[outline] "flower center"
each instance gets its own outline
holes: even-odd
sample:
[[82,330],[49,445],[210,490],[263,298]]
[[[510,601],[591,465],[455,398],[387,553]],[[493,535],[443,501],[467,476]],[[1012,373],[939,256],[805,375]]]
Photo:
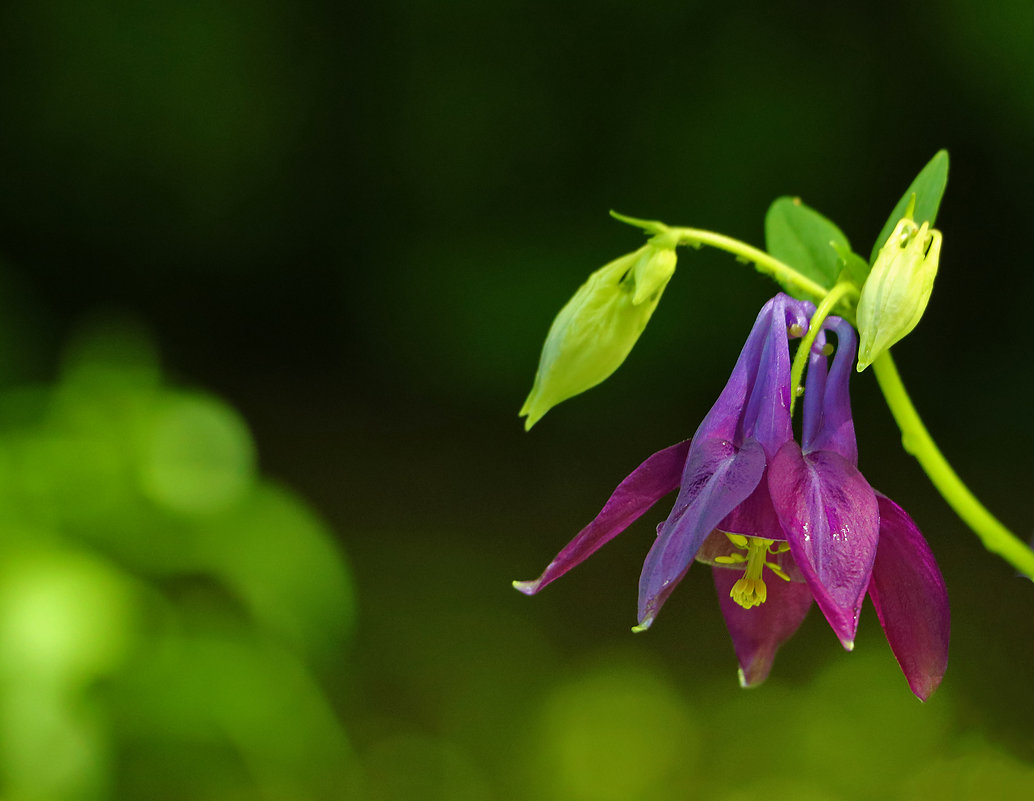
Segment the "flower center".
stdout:
[[784,552],[790,549],[788,543],[736,534],[726,533],[727,537],[736,548],[746,550],[745,554],[736,553],[728,556],[719,556],[714,559],[716,563],[729,565],[745,563],[745,575],[735,583],[730,593],[730,597],[743,608],[749,609],[764,603],[767,597],[767,589],[762,577],[763,569],[767,566],[777,577],[789,582],[789,577],[778,564],[767,561],[767,556]]

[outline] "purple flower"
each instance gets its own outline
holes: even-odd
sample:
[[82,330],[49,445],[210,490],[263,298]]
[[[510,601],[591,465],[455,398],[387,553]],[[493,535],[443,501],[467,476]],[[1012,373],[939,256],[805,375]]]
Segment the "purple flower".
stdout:
[[[929,548],[913,521],[897,504],[872,489],[857,468],[857,452],[848,387],[857,345],[853,327],[835,316],[825,319],[810,352],[800,444],[795,440],[790,416],[790,337],[804,336],[814,305],[780,294],[767,303],[760,313],[723,392],[691,439],[655,453],[621,482],[595,519],[562,550],[536,581],[514,583],[520,591],[532,595],[580,563],[650,509],[660,498],[679,488],[673,507],[646,557],[640,581],[637,631],[647,628],[695,560],[711,564],[720,604],[735,648],[743,686],[758,684],[767,677],[777,650],[795,632],[814,600],[846,649],[852,649],[862,602],[868,593],[894,653],[914,693],[924,701],[938,686],[947,663],[949,616],[945,585]],[[836,354],[828,365],[827,330],[837,336]]]

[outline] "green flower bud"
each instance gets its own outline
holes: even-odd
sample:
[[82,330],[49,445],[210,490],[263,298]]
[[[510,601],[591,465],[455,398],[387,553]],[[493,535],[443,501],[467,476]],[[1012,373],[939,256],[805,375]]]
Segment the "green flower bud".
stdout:
[[557,315],[546,338],[532,389],[520,412],[527,431],[553,406],[602,382],[622,364],[643,331],[675,269],[676,259],[674,244],[661,234],[636,251],[616,259],[593,273]]
[[673,275],[676,267],[677,257],[674,247],[657,247],[655,240],[636,252],[640,254],[632,270],[635,289],[632,300],[633,306],[638,306],[652,299],[655,305],[661,293]]
[[861,292],[857,308],[857,325],[860,336],[860,343],[857,370],[861,372],[884,352],[912,331],[925,311],[937,272],[942,239],[941,233],[925,223],[920,227],[909,217],[901,219],[879,252]]

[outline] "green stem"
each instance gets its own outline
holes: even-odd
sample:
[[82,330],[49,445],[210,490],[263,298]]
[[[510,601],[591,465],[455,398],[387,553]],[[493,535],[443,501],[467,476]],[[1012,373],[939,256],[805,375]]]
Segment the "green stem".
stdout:
[[978,536],[988,550],[999,555],[1027,577],[1034,577],[1034,552],[1026,544],[1007,529],[980,503],[947,462],[928,433],[906,391],[889,352],[885,352],[872,365],[877,380],[902,434],[902,443],[905,450],[916,458],[936,488],[959,516]]
[[828,292],[827,288],[804,276],[786,264],[763,251],[731,237],[708,231],[690,228],[673,228],[669,230],[679,237],[679,244],[697,247],[708,245],[732,254],[741,260],[754,263],[758,271],[771,276],[781,283],[790,284],[817,300],[825,297]]
[[797,349],[791,371],[791,398],[790,413],[792,417],[797,398],[801,393],[800,388],[805,367],[807,363],[810,350],[821,328],[822,323],[841,299],[851,293],[858,294],[858,289],[853,282],[846,281],[836,284],[820,302],[810,320],[808,329]]
[[706,230],[683,227],[671,227],[659,221],[630,217],[611,210],[610,215],[621,222],[637,227],[653,235],[650,241],[660,246],[669,247],[684,245],[697,248],[706,245],[728,252],[744,263],[754,263],[758,271],[774,278],[780,283],[789,284],[818,301],[826,297],[828,288],[806,277],[788,265],[765,252],[734,238]]

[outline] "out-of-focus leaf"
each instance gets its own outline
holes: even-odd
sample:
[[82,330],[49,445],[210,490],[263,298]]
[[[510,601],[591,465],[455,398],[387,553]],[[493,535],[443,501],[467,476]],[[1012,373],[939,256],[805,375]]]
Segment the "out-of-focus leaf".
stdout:
[[146,496],[160,506],[183,514],[206,514],[226,508],[242,497],[255,480],[256,454],[249,430],[236,411],[215,398],[189,393],[170,393],[154,406],[151,423],[144,436],[140,482]]
[[[127,798],[153,797],[154,770],[191,765],[192,770],[171,770],[162,798],[223,798],[212,789],[231,766],[237,767],[231,782],[247,792],[227,797],[275,797],[312,801],[331,798],[353,801],[359,794],[355,760],[348,737],[306,665],[295,654],[262,638],[240,633],[186,633],[203,622],[183,618],[181,634],[168,633],[158,649],[141,650],[133,670],[123,673],[114,683],[117,701],[112,714],[114,731],[137,745],[126,757],[125,769],[132,775],[145,776],[150,788],[133,787]],[[260,788],[277,788],[277,792],[261,793]]]
[[274,633],[282,640],[308,654],[311,658],[333,659],[352,628],[356,613],[356,601],[350,572],[340,547],[336,545],[328,528],[297,496],[278,486],[264,482],[252,490],[244,502],[206,520],[198,527],[194,557],[196,568],[211,572],[233,589],[263,628]]

